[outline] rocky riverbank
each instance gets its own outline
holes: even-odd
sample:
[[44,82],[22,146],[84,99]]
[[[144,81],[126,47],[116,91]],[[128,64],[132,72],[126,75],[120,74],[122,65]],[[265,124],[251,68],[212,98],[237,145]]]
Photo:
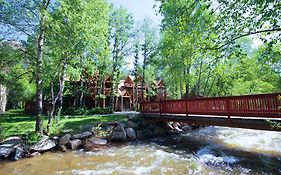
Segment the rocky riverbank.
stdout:
[[109,122],[99,123],[95,125],[88,124],[81,126],[81,130],[79,133],[75,133],[71,130],[64,130],[60,136],[43,136],[41,140],[37,143],[33,145],[28,145],[23,141],[21,137],[10,137],[4,140],[0,145],[0,160],[2,159],[19,160],[25,157],[32,157],[37,156],[48,151],[68,151],[82,149],[86,151],[97,151],[108,148],[112,143],[117,142],[121,142],[142,140],[147,139],[152,137],[161,136],[169,134],[178,134],[182,132],[187,132],[192,128],[187,125],[183,125],[178,123],[161,123],[163,122],[155,123],[150,121],[146,121],[139,117],[129,117],[128,121],[114,122]]

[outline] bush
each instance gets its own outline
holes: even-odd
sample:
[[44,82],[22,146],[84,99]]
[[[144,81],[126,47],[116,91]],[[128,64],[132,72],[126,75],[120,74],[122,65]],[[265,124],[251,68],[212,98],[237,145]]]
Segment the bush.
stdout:
[[78,108],[70,107],[68,108],[63,108],[62,110],[62,114],[65,115],[87,115],[104,114],[109,114],[113,113],[112,109],[107,107],[108,108],[95,107],[97,108]]
[[88,115],[101,114],[109,114],[113,113],[112,109],[110,108],[105,108],[95,107],[97,108],[92,108],[88,110]]
[[29,145],[32,145],[39,142],[41,140],[42,136],[39,134],[35,132],[31,132],[27,134],[24,138]]

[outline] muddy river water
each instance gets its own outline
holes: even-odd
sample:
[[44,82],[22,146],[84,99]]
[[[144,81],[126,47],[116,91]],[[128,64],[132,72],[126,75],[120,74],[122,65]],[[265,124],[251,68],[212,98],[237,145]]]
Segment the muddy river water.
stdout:
[[214,175],[227,174],[281,174],[281,133],[270,131],[263,131],[222,127],[208,127],[190,131],[186,134],[152,139],[147,141],[126,143],[126,144],[113,145],[108,149],[97,152],[85,152],[81,150],[75,152],[59,153],[46,153],[34,158],[30,158],[14,162],[0,162],[0,175],[19,174],[29,175],[58,174],[66,175],[70,174],[87,175],[120,174],[124,175],[129,174],[143,175],[150,174],[154,175],[167,174],[176,175],[187,174],[194,175],[192,174],[204,175],[210,174]]

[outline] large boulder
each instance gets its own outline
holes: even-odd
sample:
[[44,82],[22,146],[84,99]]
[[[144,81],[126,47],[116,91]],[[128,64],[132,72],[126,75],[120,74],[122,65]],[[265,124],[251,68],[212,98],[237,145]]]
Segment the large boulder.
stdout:
[[151,129],[144,129],[142,133],[143,138],[149,138],[153,136],[153,133]]
[[67,134],[65,135],[59,139],[59,144],[60,146],[64,146],[68,144],[71,138],[71,135],[69,134]]
[[56,146],[56,145],[55,141],[51,140],[48,136],[43,136],[43,138],[37,143],[30,148],[30,151],[33,152],[45,152],[49,150],[50,150]]
[[12,154],[12,158],[11,156],[12,159],[17,161],[18,160],[22,159],[25,155],[25,152],[23,147],[21,146],[17,146],[14,150]]
[[163,128],[159,126],[156,127],[156,129],[155,127],[153,131],[154,135],[165,135],[166,134],[166,130]]
[[115,127],[114,128],[111,133],[110,136],[110,140],[115,141],[124,141],[126,138],[126,132],[123,126],[121,125],[119,125]]
[[127,128],[125,129],[127,138],[131,140],[136,140],[137,138],[135,130],[132,128]]
[[83,146],[85,150],[90,151],[95,151],[99,150],[103,147],[107,145],[108,143],[106,139],[94,138],[96,137],[92,137],[88,139],[87,139],[83,142]]
[[81,131],[84,132],[90,132],[94,133],[94,125],[92,124],[86,124],[81,126]]
[[131,120],[130,119],[127,123],[127,126],[130,128],[134,128],[134,129],[138,128],[138,124],[135,122]]
[[6,139],[0,144],[0,159],[5,159],[9,157],[13,156],[13,155],[17,148],[18,149],[22,147],[22,142],[21,138],[17,137],[10,137]]
[[140,140],[144,139],[144,136],[143,131],[137,131],[136,134],[137,138]]
[[93,133],[91,132],[87,132],[89,131],[81,133],[80,134],[76,134],[72,135],[71,139],[73,140],[76,139],[84,139],[89,137],[93,135]]
[[82,141],[79,139],[73,139],[75,140],[71,140],[69,143],[69,146],[71,150],[76,150],[82,147]]

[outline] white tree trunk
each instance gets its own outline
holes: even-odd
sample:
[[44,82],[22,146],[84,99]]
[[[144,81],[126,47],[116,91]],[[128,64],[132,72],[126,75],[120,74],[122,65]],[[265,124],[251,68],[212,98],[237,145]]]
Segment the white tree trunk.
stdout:
[[6,109],[7,99],[7,88],[3,85],[0,84],[0,114],[4,113]]

